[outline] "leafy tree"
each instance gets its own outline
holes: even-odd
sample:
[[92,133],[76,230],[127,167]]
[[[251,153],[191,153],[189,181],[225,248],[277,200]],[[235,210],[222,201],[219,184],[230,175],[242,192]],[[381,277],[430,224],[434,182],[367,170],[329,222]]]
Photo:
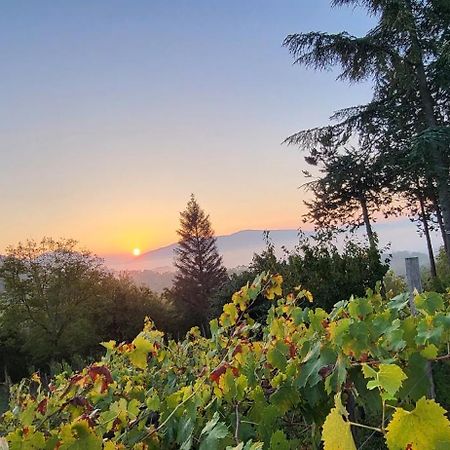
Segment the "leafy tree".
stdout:
[[14,379],[22,378],[33,367],[48,373],[55,364],[66,361],[72,364],[81,359],[96,355],[100,349],[98,343],[102,341],[115,340],[119,342],[131,339],[143,327],[145,316],[150,316],[160,328],[170,333],[177,332],[180,318],[173,305],[167,298],[155,294],[147,288],[137,286],[125,275],[116,276],[105,268],[101,260],[87,251],[79,250],[74,240],[55,241],[47,238],[39,242],[30,241],[9,248],[0,268],[0,277],[4,283],[4,290],[0,297],[0,364],[5,372]]
[[372,79],[374,83],[374,100],[367,105],[350,109],[338,114],[337,118],[342,120],[335,126],[302,131],[291,136],[286,141],[314,151],[316,143],[331,134],[336,143],[346,143],[356,129],[361,131],[365,125],[370,133],[376,133],[377,128],[393,142],[404,124],[412,131],[400,144],[407,147],[408,152],[425,155],[429,161],[429,173],[436,181],[438,200],[446,233],[447,245],[450,238],[450,210],[449,165],[450,130],[448,126],[450,89],[448,73],[450,65],[449,51],[450,9],[446,1],[396,0],[333,0],[333,6],[349,5],[362,6],[379,19],[375,27],[362,37],[352,36],[345,32],[334,34],[314,32],[289,35],[284,42],[294,57],[295,63],[321,70],[337,65],[343,68],[339,78],[355,82]]
[[83,353],[99,339],[91,325],[90,317],[99,298],[99,281],[105,275],[100,260],[87,251],[76,250],[76,242],[72,240],[63,240],[57,241],[46,238],[39,242],[29,241],[7,249],[6,256],[0,269],[0,275],[4,282],[4,292],[1,297],[1,316],[3,331],[9,330],[9,336],[19,336],[25,352],[31,357],[29,363],[40,365],[52,359],[67,358],[77,352]]
[[[386,187],[388,183],[387,176],[377,158],[369,151],[357,151],[353,149],[347,149],[342,153],[335,152],[321,159],[320,170],[323,174],[321,178],[306,183],[305,187],[314,193],[314,200],[305,202],[309,210],[304,217],[304,222],[313,222],[317,230],[337,230],[346,227],[352,230],[364,224],[370,247],[376,247],[376,240],[371,223],[374,219],[372,212],[378,211],[391,202],[391,196]],[[319,165],[318,161],[311,157],[306,160],[314,165]]]
[[445,252],[443,248],[441,248],[436,259],[436,263],[437,271],[438,276],[442,282],[446,287],[450,286],[450,265],[445,257]]
[[176,301],[189,306],[193,312],[198,323],[203,323],[208,316],[211,300],[227,278],[226,272],[216,246],[216,241],[209,218],[201,208],[192,194],[185,210],[180,213],[180,228],[177,232],[180,238],[175,253],[175,265],[178,270],[174,283],[173,293]]
[[150,317],[159,328],[169,333],[177,332],[180,319],[173,303],[164,295],[159,296],[146,286],[137,286],[126,272],[116,275],[108,274],[101,279],[99,288],[101,292],[101,298],[94,309],[92,319],[101,341],[115,340],[120,342],[132,339],[142,327],[146,316]]

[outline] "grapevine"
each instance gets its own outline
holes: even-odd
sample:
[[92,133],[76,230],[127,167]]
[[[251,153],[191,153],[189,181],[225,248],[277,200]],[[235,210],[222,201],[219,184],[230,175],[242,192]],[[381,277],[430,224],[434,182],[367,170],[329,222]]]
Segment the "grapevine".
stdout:
[[[450,448],[450,425],[445,411],[430,395],[429,362],[449,359],[450,327],[449,295],[433,293],[416,294],[414,300],[418,315],[410,315],[408,294],[402,294],[392,299],[384,299],[378,290],[368,290],[366,296],[338,302],[330,313],[314,307],[311,293],[299,287],[283,296],[281,276],[263,273],[232,296],[220,317],[210,322],[210,337],[204,337],[195,327],[179,342],[169,339],[147,319],[143,331],[130,343],[104,342],[105,357],[77,373],[61,373],[45,387],[38,373],[13,388],[9,410],[1,417],[0,430],[5,448],[24,449],[94,450],[99,449],[216,449],[239,450],[321,448],[326,450],[357,449],[358,429],[379,435],[389,450],[405,449],[421,450]],[[259,323],[251,318],[252,305],[261,294],[272,304],[265,324]]]

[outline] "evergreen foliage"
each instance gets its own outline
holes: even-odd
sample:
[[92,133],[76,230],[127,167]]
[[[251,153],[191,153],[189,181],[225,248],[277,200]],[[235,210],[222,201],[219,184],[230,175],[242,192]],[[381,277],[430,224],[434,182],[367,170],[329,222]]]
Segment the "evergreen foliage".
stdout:
[[174,284],[173,292],[176,301],[183,303],[193,309],[197,323],[203,323],[208,315],[212,298],[227,279],[226,270],[223,265],[222,259],[217,250],[216,239],[210,223],[209,217],[201,208],[192,194],[185,210],[180,213],[180,228],[177,232],[180,238],[175,253],[175,265],[178,270]]
[[[384,167],[384,173],[391,172],[391,182],[384,184],[385,188],[394,188],[392,181],[405,179],[405,172],[409,172],[409,178],[414,181],[414,175],[424,176],[434,188],[437,201],[435,205],[442,224],[444,243],[449,258],[450,220],[449,159],[450,151],[450,129],[448,125],[450,90],[449,78],[450,64],[448,53],[450,38],[450,9],[446,1],[396,0],[334,0],[333,6],[353,5],[365,8],[376,17],[377,24],[363,37],[352,36],[345,32],[334,34],[319,32],[313,32],[289,35],[283,42],[293,56],[295,63],[318,70],[330,69],[334,66],[341,66],[339,78],[354,82],[365,80],[373,80],[374,93],[372,101],[366,105],[353,107],[340,111],[334,115],[335,124],[298,132],[284,141],[309,151],[311,160],[326,162],[357,134],[362,153],[369,151],[374,153]],[[379,181],[383,185],[382,176]]]

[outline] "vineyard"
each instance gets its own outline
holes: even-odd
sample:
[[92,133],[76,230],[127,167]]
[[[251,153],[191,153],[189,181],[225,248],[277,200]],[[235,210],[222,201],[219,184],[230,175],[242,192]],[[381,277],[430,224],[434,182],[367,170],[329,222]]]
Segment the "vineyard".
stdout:
[[[262,274],[233,295],[220,317],[210,322],[210,337],[204,337],[194,327],[181,342],[167,339],[148,318],[142,332],[130,343],[103,342],[105,357],[80,372],[59,374],[47,386],[37,373],[13,388],[9,408],[0,421],[0,432],[4,436],[0,448],[23,449],[95,450],[100,449],[196,449],[205,450],[310,449],[341,450],[387,448],[391,450],[425,450],[450,448],[450,423],[443,408],[434,400],[431,363],[449,359],[450,331],[449,296],[433,293],[417,294],[414,299],[416,314],[411,314],[408,294],[403,294],[390,299],[383,298],[379,291],[368,290],[366,296],[339,302],[330,313],[315,307],[311,293],[299,287],[283,296],[281,275]],[[265,325],[251,319],[252,304],[262,296],[272,304]]]

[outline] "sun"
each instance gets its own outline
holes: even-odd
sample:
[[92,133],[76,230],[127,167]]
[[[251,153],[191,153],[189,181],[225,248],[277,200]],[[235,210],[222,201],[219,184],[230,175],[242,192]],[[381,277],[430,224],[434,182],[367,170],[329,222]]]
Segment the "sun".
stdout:
[[141,252],[142,251],[138,248],[134,248],[132,252],[133,255],[136,256],[140,256]]

